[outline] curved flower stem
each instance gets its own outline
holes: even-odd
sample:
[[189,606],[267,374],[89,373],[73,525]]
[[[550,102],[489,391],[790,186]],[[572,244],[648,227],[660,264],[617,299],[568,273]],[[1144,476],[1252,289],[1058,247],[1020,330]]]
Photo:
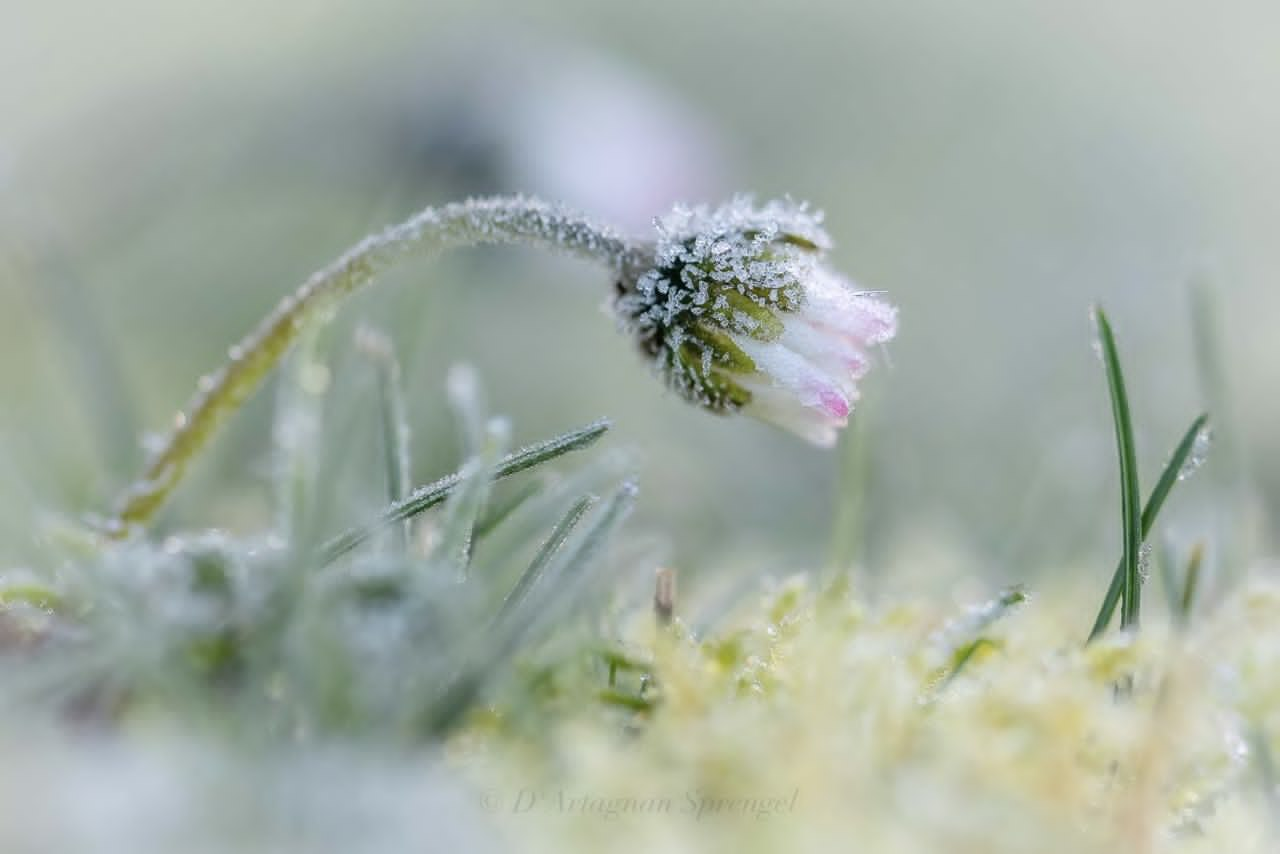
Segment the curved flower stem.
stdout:
[[147,463],[143,474],[121,494],[108,530],[117,537],[153,518],[180,480],[188,464],[200,452],[226,418],[252,394],[290,348],[307,324],[371,281],[375,275],[409,253],[436,253],[450,248],[492,244],[524,244],[584,258],[621,270],[629,264],[637,249],[608,230],[598,227],[577,214],[537,200],[520,197],[493,197],[424,209],[409,219],[362,240],[327,267],[314,274],[291,295],[285,298],[254,330],[229,350],[229,360],[215,372],[202,377],[188,406],[175,416],[174,425]]

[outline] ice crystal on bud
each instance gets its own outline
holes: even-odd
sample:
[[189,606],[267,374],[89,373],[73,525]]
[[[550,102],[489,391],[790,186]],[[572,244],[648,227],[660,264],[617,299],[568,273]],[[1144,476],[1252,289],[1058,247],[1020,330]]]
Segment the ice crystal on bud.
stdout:
[[871,293],[859,290],[823,262],[830,243],[820,214],[792,201],[773,201],[758,207],[741,196],[720,208],[678,207],[657,222],[658,240],[634,253],[625,265],[614,303],[622,328],[633,335],[668,385],[686,399],[717,413],[743,412],[793,432],[820,446],[831,446],[858,398],[857,383],[870,367],[869,349],[891,339],[896,331],[896,308]]

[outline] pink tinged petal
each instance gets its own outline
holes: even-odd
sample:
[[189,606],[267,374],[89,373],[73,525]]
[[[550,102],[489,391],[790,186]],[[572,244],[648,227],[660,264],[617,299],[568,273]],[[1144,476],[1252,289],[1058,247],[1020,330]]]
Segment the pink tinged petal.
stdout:
[[866,374],[870,366],[870,361],[865,351],[846,336],[827,328],[814,324],[804,317],[790,314],[785,320],[784,331],[779,340],[780,344],[798,353],[829,375],[840,387],[847,396],[857,399],[856,382]]
[[819,394],[820,407],[831,417],[846,420],[851,410],[850,402],[838,391],[834,389],[820,389]]
[[835,445],[839,430],[847,424],[847,418],[834,416],[821,408],[801,405],[790,391],[770,385],[761,377],[745,384],[753,394],[752,401],[742,410],[745,414],[785,430],[819,447],[829,448]]
[[805,293],[806,301],[800,313],[810,322],[823,328],[839,332],[851,338],[855,344],[865,347],[886,342],[895,336],[897,329],[897,309],[871,293],[856,290],[851,283],[826,268],[818,268],[806,283]]
[[824,401],[833,396],[842,396],[847,404],[854,390],[845,391],[841,386],[840,378],[831,374],[801,354],[777,341],[768,343],[750,340],[742,336],[733,336],[740,348],[752,359],[759,373],[765,375],[773,385],[789,390],[803,406],[825,407]]
[[852,381],[844,381],[780,342],[765,343],[746,339],[735,339],[757,366],[758,373],[738,380],[752,395],[752,402],[744,409],[747,413],[783,427],[817,444],[828,446],[834,442],[837,429],[845,425],[857,393]]

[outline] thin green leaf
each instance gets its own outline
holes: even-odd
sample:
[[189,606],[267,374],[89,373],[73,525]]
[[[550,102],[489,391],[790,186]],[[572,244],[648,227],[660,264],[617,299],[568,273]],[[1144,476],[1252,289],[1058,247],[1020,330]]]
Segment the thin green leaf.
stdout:
[[277,526],[282,536],[303,542],[313,533],[311,527],[317,514],[315,505],[317,497],[324,494],[318,487],[322,476],[320,463],[323,458],[321,437],[325,430],[323,415],[324,406],[331,384],[329,369],[321,357],[324,327],[316,325],[303,330],[295,348],[285,359],[280,382],[277,387],[274,416],[272,426],[274,483]]
[[496,498],[492,498],[488,507],[476,524],[474,538],[479,541],[493,531],[514,513],[546,488],[546,478],[534,476],[509,492]]
[[514,613],[493,628],[486,641],[473,655],[472,659],[428,714],[424,723],[431,732],[443,732],[455,724],[472,704],[487,682],[537,628],[555,622],[568,610],[600,551],[633,506],[637,490],[633,483],[625,482],[606,500],[573,545],[555,553],[548,568],[541,573],[546,580],[525,597],[521,614]]
[[583,496],[575,502],[557,524],[516,584],[504,599],[497,618],[499,622],[508,618],[523,605],[530,592],[542,577],[553,559],[563,546],[576,526],[598,499],[593,496]]
[[640,660],[613,646],[602,645],[595,650],[602,660],[614,671],[649,673],[653,670],[652,662]]
[[1123,578],[1121,604],[1121,628],[1137,626],[1140,615],[1141,578],[1139,554],[1143,537],[1137,464],[1130,408],[1113,332],[1104,311],[1095,305],[1094,314],[1110,395],[1120,469]]
[[[363,328],[356,334],[359,348],[372,362],[377,378],[382,445],[388,500],[393,503],[404,499],[410,491],[411,452],[409,428],[400,366],[389,338],[378,330]],[[411,522],[407,519],[399,526],[398,541],[402,551],[407,551],[411,536]]]
[[982,633],[1028,600],[1028,594],[1018,585],[1001,591],[997,596],[970,611],[948,626],[945,643],[950,647],[950,667],[942,688],[954,680],[969,661],[980,649],[1000,645]]
[[[1208,414],[1202,414],[1194,420],[1176,447],[1148,499],[1141,515],[1141,540],[1149,535],[1156,519],[1173,487],[1176,483],[1195,447],[1197,437],[1208,425]],[[1101,635],[1106,629],[1122,596],[1126,565],[1123,557],[1117,566],[1088,639],[1089,643]]]
[[598,693],[597,698],[602,703],[635,712],[650,712],[653,708],[655,703],[651,700],[612,689],[604,689]]
[[37,582],[8,584],[0,587],[0,606],[7,606],[21,603],[42,609],[56,609],[61,606],[62,598],[60,594],[52,588]]
[[598,512],[573,544],[561,550],[554,560],[554,566],[544,572],[548,582],[541,585],[537,595],[529,598],[530,604],[527,609],[536,613],[539,620],[554,620],[570,608],[573,600],[572,591],[576,589],[593,565],[600,552],[633,506],[638,491],[633,482],[623,482],[614,493],[604,500]]
[[952,667],[944,682],[944,686],[955,680],[968,663],[981,649],[998,649],[1000,645],[995,641],[986,637],[978,637],[958,648],[953,655]]
[[1194,607],[1204,555],[1204,542],[1198,542],[1192,546],[1184,576],[1184,581],[1181,598],[1179,616],[1181,625],[1188,624]]
[[[462,478],[461,473],[454,473],[417,489],[402,501],[394,503],[383,512],[378,520],[363,527],[352,529],[331,540],[320,549],[319,558],[321,565],[327,565],[365,542],[381,527],[411,518],[444,501],[458,486]],[[495,480],[507,477],[537,466],[567,453],[588,447],[600,438],[612,425],[607,419],[601,419],[546,441],[522,449],[506,456],[494,467],[493,476]]]
[[451,565],[464,577],[469,569],[475,523],[486,504],[493,480],[492,471],[509,438],[509,424],[503,419],[487,419],[482,391],[475,371],[468,365],[457,365],[449,373],[447,387],[467,457],[461,481],[447,505],[439,544],[435,552]]
[[436,551],[464,577],[469,570],[475,524],[486,505],[494,477],[494,469],[500,454],[508,443],[510,430],[509,424],[504,419],[494,418],[484,428],[482,443],[478,454],[472,457],[464,467],[462,479],[447,506],[440,542]]

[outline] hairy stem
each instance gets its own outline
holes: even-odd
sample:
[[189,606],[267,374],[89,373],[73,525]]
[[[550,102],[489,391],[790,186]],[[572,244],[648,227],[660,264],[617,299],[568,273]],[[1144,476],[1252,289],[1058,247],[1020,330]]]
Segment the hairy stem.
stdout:
[[142,475],[127,488],[118,501],[109,530],[118,536],[153,517],[179,482],[185,470],[222,424],[258,387],[285,354],[309,322],[373,280],[374,276],[410,252],[428,254],[453,248],[490,244],[524,244],[588,259],[622,270],[637,250],[608,230],[597,227],[581,216],[537,200],[518,197],[494,197],[427,208],[402,223],[365,238],[330,265],[316,273],[282,301],[253,331],[230,349],[227,363],[201,379],[188,406],[176,415],[172,427],[146,465]]

